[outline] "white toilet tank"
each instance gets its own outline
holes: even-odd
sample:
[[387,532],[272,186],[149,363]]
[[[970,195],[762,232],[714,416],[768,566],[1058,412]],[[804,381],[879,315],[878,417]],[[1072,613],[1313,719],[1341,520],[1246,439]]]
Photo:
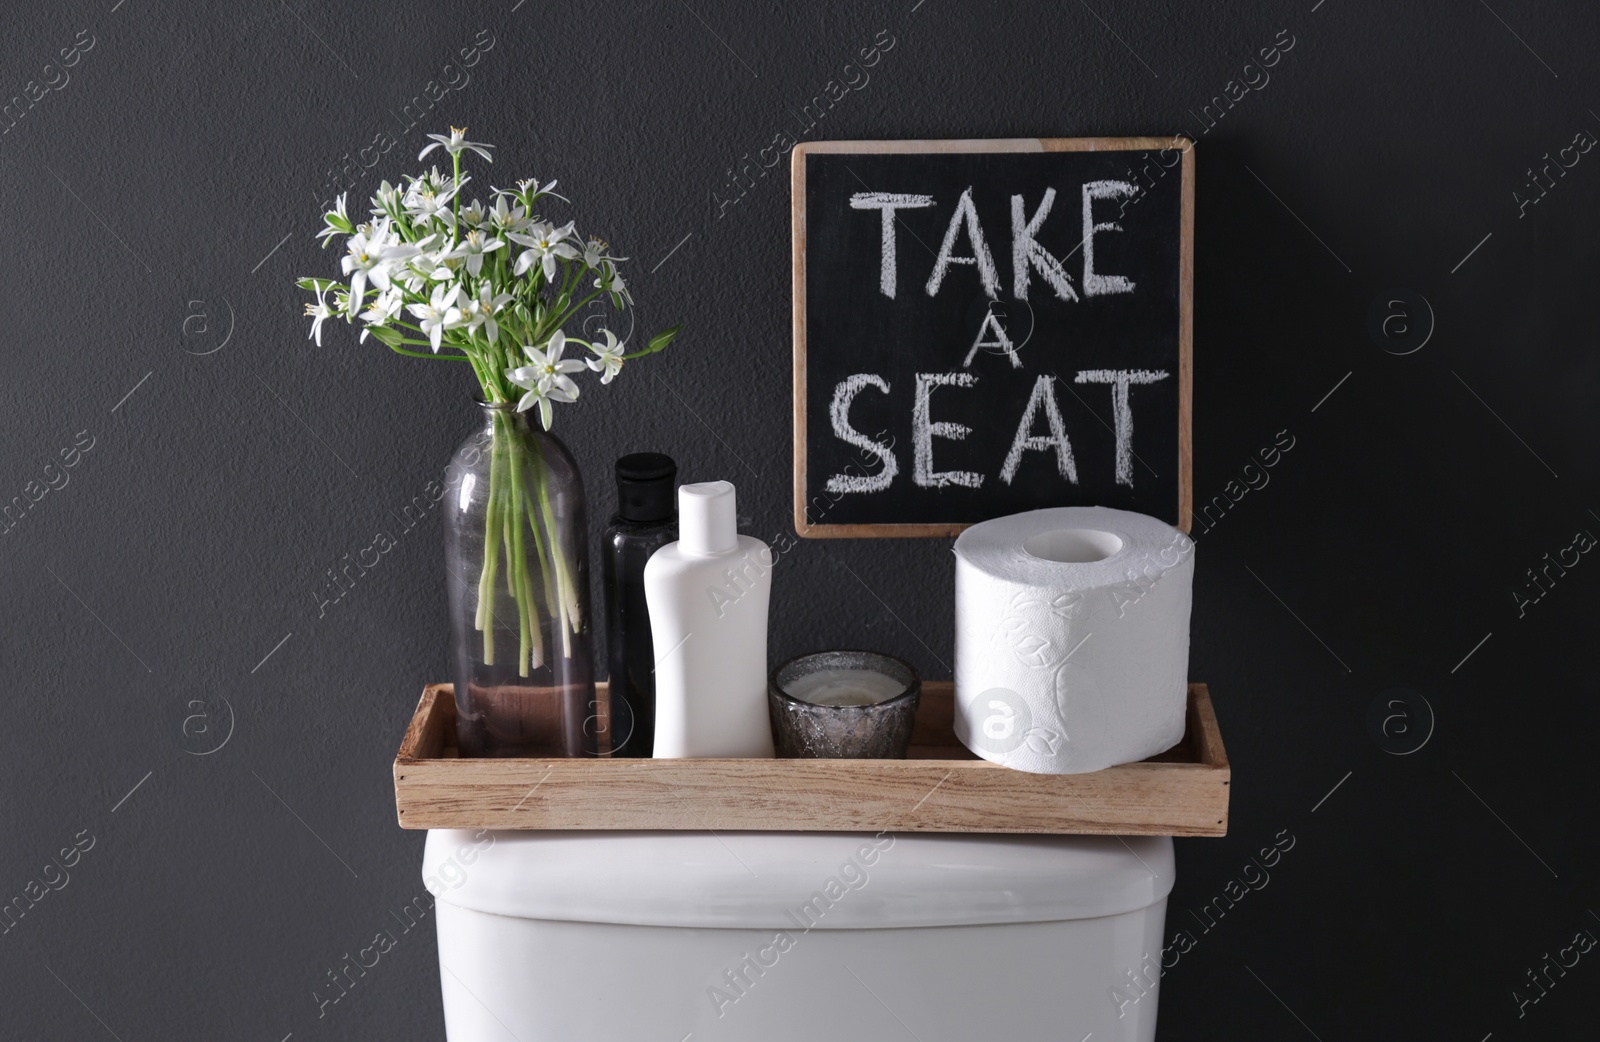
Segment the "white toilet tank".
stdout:
[[807,1042],[905,1038],[928,1042],[971,1042],[975,1039],[1146,1042],[1154,1038],[1164,908],[1175,874],[1169,838],[820,833],[512,832],[435,830],[428,837],[422,875],[435,898],[445,1017],[449,1042],[749,1042]]

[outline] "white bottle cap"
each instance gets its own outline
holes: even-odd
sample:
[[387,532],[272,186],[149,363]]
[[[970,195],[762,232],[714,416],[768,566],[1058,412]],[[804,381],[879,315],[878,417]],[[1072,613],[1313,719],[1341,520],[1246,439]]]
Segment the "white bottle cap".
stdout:
[[734,550],[737,540],[737,530],[734,486],[726,480],[682,485],[679,490],[679,546],[684,553],[699,555],[720,553]]

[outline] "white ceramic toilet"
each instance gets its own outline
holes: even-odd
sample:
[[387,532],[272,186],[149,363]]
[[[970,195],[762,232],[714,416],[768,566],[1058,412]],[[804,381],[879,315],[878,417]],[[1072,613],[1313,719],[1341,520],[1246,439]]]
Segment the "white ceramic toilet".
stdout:
[[435,897],[445,1017],[449,1042],[675,1042],[917,1039],[923,1042],[971,1042],[976,1039],[1150,1042],[1155,1033],[1158,966],[1166,901],[1174,879],[1173,843],[1167,838],[930,835],[926,834],[607,832],[483,832],[435,830],[428,837],[422,876]]

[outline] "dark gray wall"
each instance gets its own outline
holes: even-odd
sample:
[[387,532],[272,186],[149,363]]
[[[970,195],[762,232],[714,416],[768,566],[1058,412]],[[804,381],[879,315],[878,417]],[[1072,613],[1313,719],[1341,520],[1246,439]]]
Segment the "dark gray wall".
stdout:
[[[391,915],[419,895],[422,836],[395,827],[389,763],[420,686],[448,673],[438,519],[400,536],[395,513],[425,488],[474,419],[467,373],[358,344],[343,326],[311,344],[292,276],[329,270],[311,235],[335,169],[384,131],[400,139],[373,174],[409,171],[425,132],[462,124],[501,147],[494,174],[556,178],[634,262],[641,324],[690,323],[678,345],[562,414],[559,429],[585,467],[595,515],[610,512],[609,461],[627,449],[669,450],[689,477],[736,480],[748,531],[769,538],[790,530],[788,163],[733,198],[728,169],[772,142],[883,31],[894,43],[808,138],[1188,133],[1198,138],[1195,475],[1198,500],[1240,496],[1199,535],[1191,675],[1211,683],[1237,776],[1230,837],[1182,842],[1168,930],[1192,936],[1163,985],[1162,1038],[1571,1038],[1592,1027],[1600,954],[1536,989],[1526,977],[1585,930],[1598,936],[1593,644],[1600,562],[1573,545],[1600,528],[1594,447],[1600,152],[1557,151],[1600,128],[1594,7],[1543,0],[1405,6],[1352,0],[1292,3],[745,4],[668,0],[584,10],[542,3],[193,4],[74,0],[6,11],[4,97],[16,96],[0,146],[5,361],[0,501],[23,494],[79,435],[93,446],[0,540],[6,725],[0,733],[0,899],[21,895],[74,836],[92,846],[0,943],[0,1033],[9,1038],[427,1038],[441,1035],[433,920],[402,934]],[[947,677],[952,585],[947,541],[803,543],[777,574],[771,655],[842,644],[877,646]],[[320,1020],[312,990],[341,956],[391,927],[400,944]],[[1368,309],[1400,288],[1425,296],[1435,324],[1425,346],[1368,332]],[[400,545],[322,617],[314,595],[324,571],[385,531]],[[1284,29],[1293,47],[1212,129],[1198,117]],[[1263,487],[1242,493],[1245,466],[1283,430],[1294,440]],[[1249,860],[1284,830],[1295,841],[1264,882]],[[438,99],[414,130],[400,116],[434,80]],[[1206,931],[1202,907],[1244,890],[1231,912]],[[1566,559],[1537,600],[1525,572]],[[459,49],[493,39],[462,77]],[[1527,187],[1549,152],[1553,186]]]

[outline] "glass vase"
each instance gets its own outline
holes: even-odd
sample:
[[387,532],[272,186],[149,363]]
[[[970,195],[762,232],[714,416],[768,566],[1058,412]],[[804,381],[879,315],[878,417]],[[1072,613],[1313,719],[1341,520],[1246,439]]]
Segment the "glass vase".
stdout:
[[479,757],[569,757],[595,754],[597,725],[589,619],[586,508],[581,478],[573,458],[559,440],[507,404],[481,404],[483,426],[460,446],[448,476],[445,499],[446,565],[454,636],[457,739],[461,755]]

